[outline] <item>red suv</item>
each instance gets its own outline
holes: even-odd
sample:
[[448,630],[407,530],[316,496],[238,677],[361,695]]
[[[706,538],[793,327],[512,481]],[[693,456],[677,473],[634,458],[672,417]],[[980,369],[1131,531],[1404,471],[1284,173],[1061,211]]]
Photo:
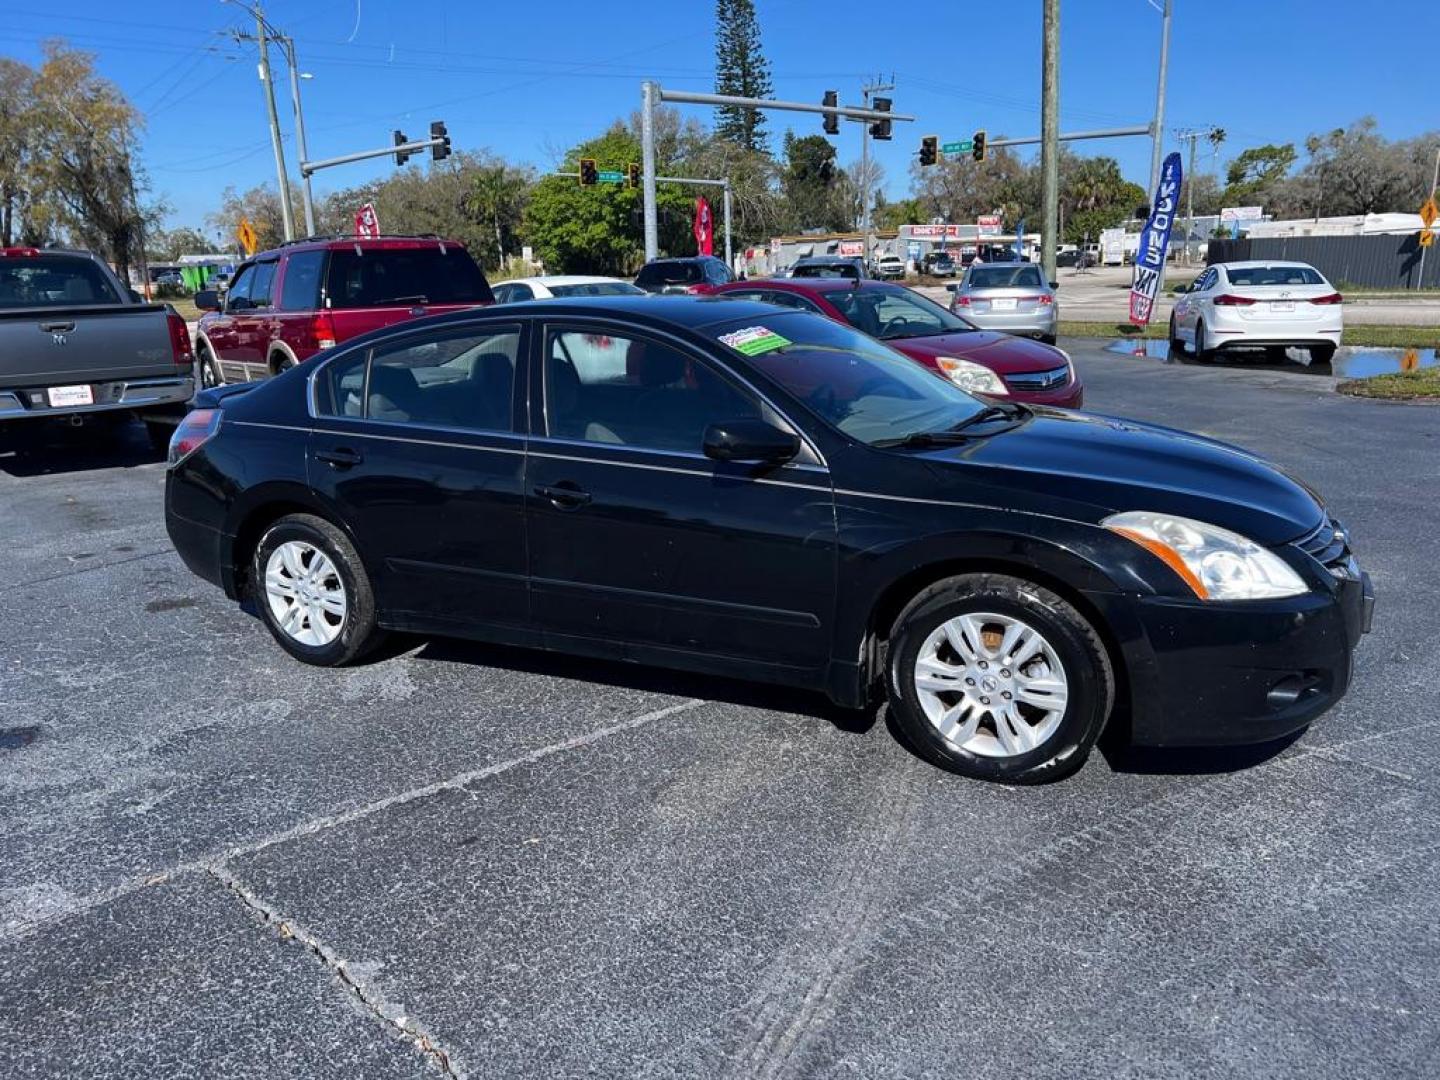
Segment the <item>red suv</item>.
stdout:
[[196,306],[205,311],[196,330],[196,353],[203,385],[264,379],[358,335],[402,321],[493,303],[493,295],[484,274],[462,244],[435,236],[305,239],[254,256],[238,268],[224,296],[209,290],[195,294]]

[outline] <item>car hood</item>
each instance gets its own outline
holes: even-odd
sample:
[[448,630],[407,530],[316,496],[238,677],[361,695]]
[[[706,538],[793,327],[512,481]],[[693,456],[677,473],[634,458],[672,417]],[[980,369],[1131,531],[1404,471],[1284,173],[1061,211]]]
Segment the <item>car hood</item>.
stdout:
[[1229,444],[1168,428],[1117,418],[1056,409],[1034,408],[1034,415],[1020,427],[966,444],[921,454],[941,490],[960,480],[955,471],[964,470],[964,486],[973,492],[975,485],[991,488],[994,504],[1024,507],[1031,495],[1053,515],[1057,504],[1069,507],[1065,516],[1094,522],[1115,511],[1146,510],[1189,517],[1229,529],[1271,546],[1293,540],[1317,528],[1325,515],[1319,499],[1307,486],[1263,459]]
[[971,360],[1001,374],[1025,373],[1051,370],[1066,363],[1066,355],[1056,348],[1033,340],[990,331],[970,331],[926,337],[887,339],[884,343],[933,368],[937,357],[945,356]]

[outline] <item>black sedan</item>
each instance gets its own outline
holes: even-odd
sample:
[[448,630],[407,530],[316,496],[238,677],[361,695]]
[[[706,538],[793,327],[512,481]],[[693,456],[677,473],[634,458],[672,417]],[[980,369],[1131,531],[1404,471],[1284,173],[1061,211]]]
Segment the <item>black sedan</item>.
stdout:
[[1120,701],[1137,742],[1174,745],[1261,742],[1301,729],[1343,695],[1373,600],[1343,531],[1309,489],[1243,450],[1180,432],[1106,417],[978,399],[862,334],[818,316],[745,300],[621,297],[482,308],[378,331],[269,381],[206,391],[173,439],[166,492],[168,531],[186,564],[234,598],[252,599],[280,646],[305,663],[336,666],[362,658],[388,629],[476,638],[816,688],[844,706],[865,707],[883,687],[906,738],[933,762],[974,777],[1018,783],[1058,777],[1080,766]]

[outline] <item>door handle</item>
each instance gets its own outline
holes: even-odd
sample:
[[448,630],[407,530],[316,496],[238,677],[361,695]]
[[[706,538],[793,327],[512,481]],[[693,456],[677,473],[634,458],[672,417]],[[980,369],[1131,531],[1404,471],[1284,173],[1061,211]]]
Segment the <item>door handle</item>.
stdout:
[[576,509],[590,503],[592,499],[590,493],[584,491],[572,482],[563,481],[555,485],[540,485],[534,488],[534,494],[548,500],[559,509]]
[[316,458],[325,462],[338,469],[348,468],[361,463],[364,459],[361,451],[348,447],[336,447],[316,451]]

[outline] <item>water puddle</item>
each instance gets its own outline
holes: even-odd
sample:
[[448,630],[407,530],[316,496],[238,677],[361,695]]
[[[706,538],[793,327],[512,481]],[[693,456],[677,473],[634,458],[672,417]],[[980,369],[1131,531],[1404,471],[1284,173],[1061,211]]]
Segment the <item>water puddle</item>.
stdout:
[[39,726],[0,728],[0,750],[19,749],[32,743],[40,732]]
[[1371,349],[1358,348],[1350,350],[1341,350],[1332,361],[1333,374],[1343,378],[1367,378],[1384,374],[1418,370],[1422,368],[1440,366],[1437,349]]
[[[1329,365],[1312,365],[1305,349],[1287,349],[1284,362],[1269,358],[1261,349],[1220,353],[1213,366],[1238,365],[1259,368],[1294,369],[1352,379],[1440,366],[1440,349],[1342,347]],[[1109,353],[1171,363],[1195,363],[1194,358],[1187,353],[1172,354],[1167,341],[1154,339],[1122,339],[1114,339],[1102,348]]]

